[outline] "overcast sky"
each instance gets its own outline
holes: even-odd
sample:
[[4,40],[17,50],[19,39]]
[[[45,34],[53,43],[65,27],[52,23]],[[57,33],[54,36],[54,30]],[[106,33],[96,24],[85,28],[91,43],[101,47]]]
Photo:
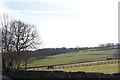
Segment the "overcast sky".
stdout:
[[11,17],[25,21],[27,23],[28,23],[32,24],[36,26],[42,40],[42,48],[51,48],[56,47],[54,48],[61,47],[73,47],[80,46],[78,47],[93,46],[97,46],[98,44],[105,43],[117,43],[118,41],[118,1],[120,0],[18,0],[2,0],[4,1],[0,1],[0,15],[4,13],[8,13]]

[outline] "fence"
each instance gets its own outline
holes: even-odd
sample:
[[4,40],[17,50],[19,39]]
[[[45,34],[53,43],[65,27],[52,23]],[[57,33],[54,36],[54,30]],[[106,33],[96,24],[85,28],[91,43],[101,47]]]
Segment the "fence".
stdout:
[[28,67],[27,70],[38,70],[36,71],[43,70],[49,70],[60,69],[67,68],[78,67],[82,67],[93,66],[100,65],[111,64],[120,63],[120,61],[118,60],[107,60],[105,61],[99,61],[95,62],[83,63],[73,64],[59,65],[55,65],[54,64],[53,69],[48,69],[48,66],[44,66],[32,67]]

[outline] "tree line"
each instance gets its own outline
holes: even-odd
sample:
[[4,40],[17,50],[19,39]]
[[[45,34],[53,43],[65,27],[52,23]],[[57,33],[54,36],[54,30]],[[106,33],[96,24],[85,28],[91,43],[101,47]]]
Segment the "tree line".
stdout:
[[[82,47],[68,48],[64,47],[60,48],[46,48],[40,49],[33,51],[28,51],[28,56],[31,57],[41,58],[45,58],[47,56],[55,55],[69,53],[76,53],[77,52],[86,50],[87,52],[87,50],[96,51],[104,50],[113,49],[118,49],[120,45],[117,43],[108,43],[106,44],[100,44],[96,47]],[[116,56],[118,56],[117,53],[116,51]]]

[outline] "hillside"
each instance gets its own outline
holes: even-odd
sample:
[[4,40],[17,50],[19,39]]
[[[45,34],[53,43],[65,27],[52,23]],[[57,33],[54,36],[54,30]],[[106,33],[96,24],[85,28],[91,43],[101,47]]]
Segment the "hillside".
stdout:
[[67,53],[61,54],[56,55],[48,56],[42,59],[38,59],[30,62],[28,65],[29,67],[34,66],[45,66],[52,65],[63,64],[78,63],[78,62],[81,63],[86,62],[97,61],[106,60],[108,58],[113,58],[113,54],[114,54],[116,49],[111,49],[109,50],[87,50],[76,52]]

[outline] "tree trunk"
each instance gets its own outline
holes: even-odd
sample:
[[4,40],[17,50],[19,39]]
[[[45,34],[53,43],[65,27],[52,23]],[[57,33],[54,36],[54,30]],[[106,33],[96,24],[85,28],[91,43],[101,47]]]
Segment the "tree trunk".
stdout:
[[5,62],[3,58],[2,61],[2,65],[3,71],[7,72],[5,71],[7,70],[6,67]]

